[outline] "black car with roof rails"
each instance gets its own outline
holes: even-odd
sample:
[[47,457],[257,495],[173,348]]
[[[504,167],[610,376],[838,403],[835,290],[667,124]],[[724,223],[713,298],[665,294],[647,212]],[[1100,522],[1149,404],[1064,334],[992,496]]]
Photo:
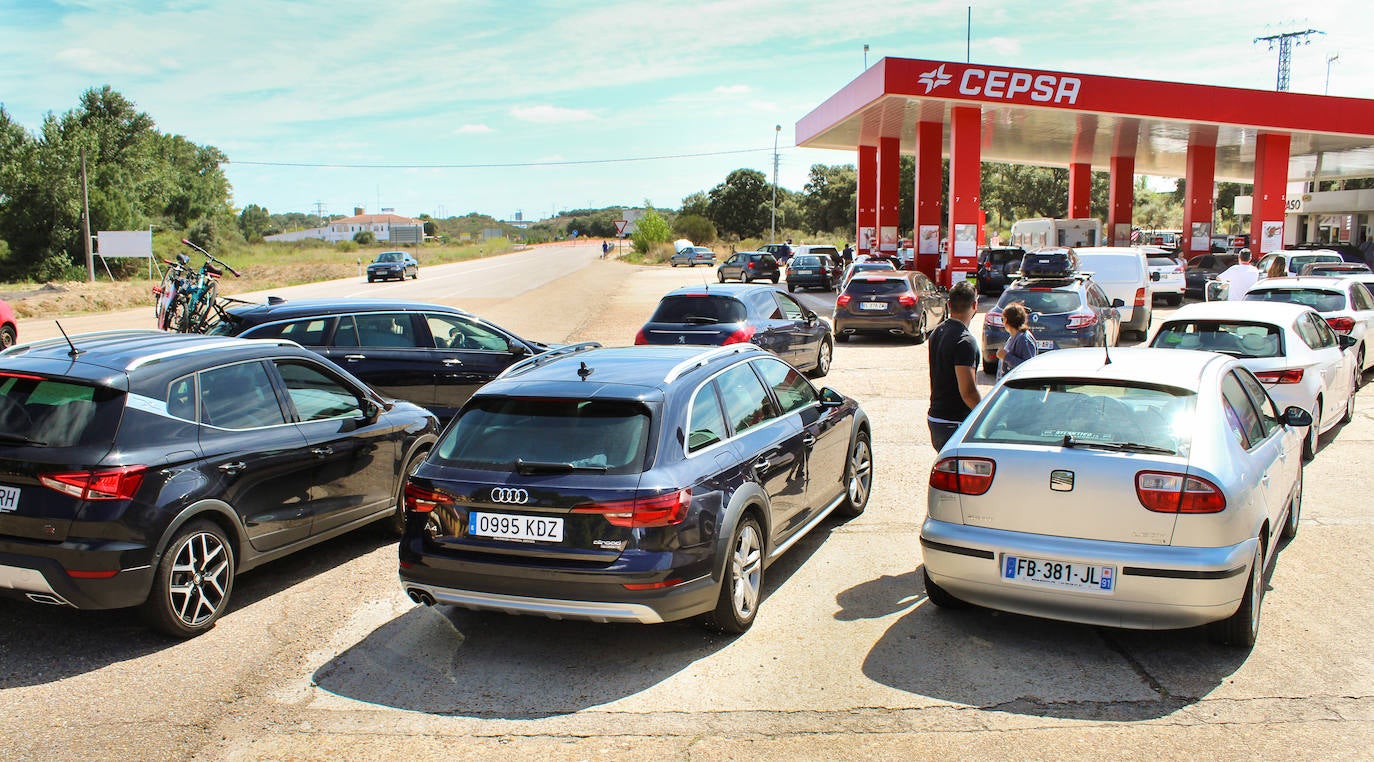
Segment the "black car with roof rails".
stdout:
[[765,568],[830,514],[851,518],[864,511],[872,486],[871,428],[859,403],[832,390],[815,388],[796,369],[753,345],[714,348],[684,347],[566,348],[524,361],[473,396],[407,484],[406,521],[399,552],[401,585],[411,599],[421,603],[602,622],[658,623],[702,615],[713,629],[741,633],[753,623],[763,594]]
[[212,333],[250,338],[287,338],[337,363],[385,395],[419,404],[447,421],[475,390],[520,359],[549,350],[550,345],[525,339],[467,311],[453,307],[405,301],[374,299],[340,300],[284,300],[273,297],[265,304],[238,305],[227,309],[228,317],[212,329]]
[[814,377],[823,377],[828,373],[833,355],[833,343],[830,324],[792,296],[768,285],[724,284],[683,287],[664,295],[648,322],[636,334],[634,344],[722,345],[752,343],[768,350]]
[[172,636],[189,637],[208,630],[227,609],[237,574],[379,519],[399,523],[404,477],[436,440],[438,423],[432,414],[408,403],[385,400],[340,368],[292,343],[145,331],[116,331],[24,344],[0,353],[0,593],[44,604],[89,609],[137,607],[150,625]]

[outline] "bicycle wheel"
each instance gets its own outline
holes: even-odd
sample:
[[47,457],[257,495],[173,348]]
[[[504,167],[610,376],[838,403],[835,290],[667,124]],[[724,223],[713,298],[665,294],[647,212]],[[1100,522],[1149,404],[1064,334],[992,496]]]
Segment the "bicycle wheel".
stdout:
[[186,321],[187,313],[187,301],[184,294],[179,293],[173,299],[168,306],[160,326],[162,330],[177,332],[184,332],[183,325]]
[[158,327],[163,329],[162,320],[170,300],[170,295],[174,292],[176,282],[174,269],[169,268],[163,275],[161,282],[154,295],[155,317],[158,321]]
[[191,322],[188,332],[204,333],[212,322],[213,306],[218,299],[217,290],[217,284],[214,280],[210,280],[198,298],[191,313]]

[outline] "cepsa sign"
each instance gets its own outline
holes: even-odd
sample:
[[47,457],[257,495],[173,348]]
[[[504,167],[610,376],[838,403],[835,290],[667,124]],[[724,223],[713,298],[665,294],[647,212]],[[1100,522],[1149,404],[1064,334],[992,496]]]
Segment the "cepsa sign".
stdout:
[[[1075,104],[1078,98],[1082,81],[1077,77],[1042,74],[1033,75],[1028,73],[997,69],[985,69],[969,67],[964,70],[957,86],[960,95],[1007,100],[1029,99],[1034,102]],[[953,82],[954,77],[945,71],[945,65],[941,64],[935,69],[918,75],[918,82],[925,87],[925,95]]]

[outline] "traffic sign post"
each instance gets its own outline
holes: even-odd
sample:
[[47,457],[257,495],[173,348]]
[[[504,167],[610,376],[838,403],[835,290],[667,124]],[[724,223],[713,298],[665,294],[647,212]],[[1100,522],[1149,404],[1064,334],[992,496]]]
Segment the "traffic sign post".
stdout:
[[614,220],[617,236],[623,237],[625,233],[625,230],[628,224],[628,220],[622,219]]

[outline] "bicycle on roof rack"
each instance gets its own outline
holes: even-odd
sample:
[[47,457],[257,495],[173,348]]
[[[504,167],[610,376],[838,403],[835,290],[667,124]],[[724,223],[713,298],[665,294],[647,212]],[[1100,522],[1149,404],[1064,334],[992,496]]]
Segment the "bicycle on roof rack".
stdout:
[[168,267],[159,285],[152,288],[154,300],[154,313],[157,326],[159,330],[175,330],[181,318],[173,305],[179,305],[178,296],[188,284],[192,273],[188,266],[189,258],[186,254],[178,253],[175,261],[162,260]]
[[187,240],[183,239],[182,243],[195,249],[206,258],[199,270],[188,270],[185,265],[190,260],[183,254],[178,254],[178,261],[164,278],[161,297],[166,300],[166,306],[159,317],[159,328],[184,333],[205,333],[214,325],[226,317],[225,304],[241,301],[218,297],[218,280],[226,270],[238,278],[242,275],[227,263]]

